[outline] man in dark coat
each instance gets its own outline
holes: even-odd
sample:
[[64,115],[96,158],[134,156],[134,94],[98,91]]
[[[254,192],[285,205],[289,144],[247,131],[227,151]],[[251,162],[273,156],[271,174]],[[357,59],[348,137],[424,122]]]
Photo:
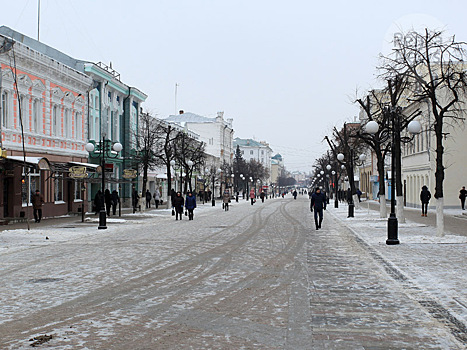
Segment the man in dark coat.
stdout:
[[465,186],[463,186],[461,190],[459,192],[459,198],[461,202],[461,206],[462,210],[465,210],[465,202],[467,195],[467,189],[466,191]]
[[314,217],[316,228],[316,230],[320,229],[323,219],[323,210],[326,209],[326,199],[325,195],[321,192],[320,188],[318,187],[312,195],[311,197],[311,201],[310,208],[313,213],[313,208],[314,210]]
[[427,187],[427,186],[424,185],[422,188],[420,195],[420,199],[422,204],[422,216],[426,217],[427,216],[427,212],[428,204],[431,198],[431,194]]
[[113,215],[116,215],[116,211],[117,205],[120,201],[120,199],[117,191],[115,190],[113,190],[111,194],[112,204],[112,211]]
[[177,221],[179,216],[181,221],[182,219],[184,202],[184,198],[182,197],[181,192],[177,192],[175,197],[172,202],[173,207],[174,207],[176,215],[176,219]]
[[35,194],[32,198],[33,212],[36,224],[40,222],[42,217],[42,206],[44,202],[44,198],[42,194],[39,193],[41,192],[37,189],[35,192]]
[[146,208],[150,208],[151,207],[151,203],[152,195],[149,190],[148,188],[146,191],[145,198],[146,196]]
[[94,204],[95,214],[97,215],[101,210],[101,209],[105,208],[105,204],[104,195],[101,190],[100,191],[99,189],[94,198]]
[[109,189],[106,189],[104,193],[105,204],[107,216],[110,216],[111,207],[112,203],[111,194]]

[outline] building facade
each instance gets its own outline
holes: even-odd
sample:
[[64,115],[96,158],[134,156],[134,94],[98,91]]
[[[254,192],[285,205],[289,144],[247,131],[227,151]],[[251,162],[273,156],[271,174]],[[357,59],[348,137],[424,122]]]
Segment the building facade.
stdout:
[[[111,191],[116,189],[121,197],[129,205],[133,186],[138,187],[138,179],[123,179],[123,170],[128,169],[138,170],[138,164],[134,164],[131,159],[135,153],[138,129],[138,122],[141,110],[141,105],[148,96],[136,88],[128,86],[121,81],[120,74],[111,67],[101,63],[84,63],[84,72],[92,78],[93,82],[92,88],[88,93],[89,108],[88,119],[88,138],[90,142],[96,145],[95,151],[90,156],[89,161],[96,164],[100,163],[100,153],[101,145],[108,144],[121,143],[123,147],[122,156],[108,157],[106,161],[108,182],[105,187]],[[102,188],[99,178],[95,177],[95,182],[91,182],[89,194],[89,199],[93,199],[96,192]]]
[[[15,42],[10,50],[0,55],[0,86],[1,92],[0,115],[2,158],[0,162],[0,185],[3,190],[3,194],[0,199],[0,218],[32,217],[31,198],[36,189],[40,190],[45,200],[43,211],[44,216],[60,215],[83,210],[83,199],[84,194],[82,182],[68,177],[68,169],[74,165],[87,163],[88,155],[84,147],[87,142],[87,93],[92,86],[92,79],[84,73],[80,62],[46,45],[3,26],[0,30],[0,41],[10,38]],[[95,170],[90,166],[89,171]]]

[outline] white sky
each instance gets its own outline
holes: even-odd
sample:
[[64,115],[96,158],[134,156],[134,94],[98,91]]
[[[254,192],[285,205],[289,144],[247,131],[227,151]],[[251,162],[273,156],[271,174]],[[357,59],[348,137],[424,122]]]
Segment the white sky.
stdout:
[[[157,0],[151,1],[93,0],[41,0],[40,40],[45,43],[75,58],[110,64],[120,73],[124,83],[138,88],[149,96],[143,108],[163,118],[175,112],[175,84],[179,83],[176,108],[210,117],[223,110],[226,118],[234,118],[235,137],[268,141],[275,152],[282,153],[288,170],[309,170],[315,159],[328,149],[322,138],[336,125],[341,126],[344,120],[351,120],[359,111],[353,103],[357,90],[360,95],[371,88],[379,87],[374,79],[378,53],[389,49],[392,32],[425,26],[444,30],[467,42],[467,3],[463,0],[395,0],[388,2],[369,0],[339,0],[329,1],[291,0],[287,1],[265,0]],[[33,38],[37,38],[37,0],[2,1],[0,23]]]

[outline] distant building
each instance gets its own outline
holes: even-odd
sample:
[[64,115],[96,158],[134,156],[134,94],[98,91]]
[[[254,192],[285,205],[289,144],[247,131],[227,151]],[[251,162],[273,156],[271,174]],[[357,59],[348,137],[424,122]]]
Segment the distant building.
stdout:
[[271,160],[272,150],[267,143],[263,141],[259,142],[252,139],[248,139],[234,138],[234,148],[236,149],[237,145],[238,145],[242,154],[243,159],[248,162],[254,159],[255,160],[263,165],[268,171],[269,177],[266,181],[267,183],[271,183]]
[[165,119],[165,121],[178,124],[199,135],[199,141],[205,142],[206,148],[205,152],[210,155],[217,158],[219,162],[218,166],[224,163],[231,164],[234,156],[233,137],[234,130],[232,125],[233,119],[223,120],[224,112],[218,112],[215,118],[204,117],[193,113],[181,111],[179,115],[172,115]]

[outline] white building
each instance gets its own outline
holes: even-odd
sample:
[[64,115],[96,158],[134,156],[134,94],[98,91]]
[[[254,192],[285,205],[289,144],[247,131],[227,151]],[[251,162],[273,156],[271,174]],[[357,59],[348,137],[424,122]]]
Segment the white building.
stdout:
[[238,144],[240,149],[241,153],[246,162],[253,160],[253,159],[260,163],[267,169],[269,176],[267,180],[268,183],[271,183],[271,162],[272,150],[269,146],[269,144],[263,141],[258,142],[252,139],[242,139],[238,137],[234,139],[234,149],[236,149]]
[[234,131],[232,125],[233,119],[224,120],[223,116],[224,112],[218,112],[217,117],[213,118],[209,118],[192,113],[180,111],[180,115],[172,115],[165,119],[165,121],[178,124],[199,135],[199,141],[205,142],[206,148],[205,152],[219,160],[219,166],[224,163],[231,164],[234,156],[233,135]]

